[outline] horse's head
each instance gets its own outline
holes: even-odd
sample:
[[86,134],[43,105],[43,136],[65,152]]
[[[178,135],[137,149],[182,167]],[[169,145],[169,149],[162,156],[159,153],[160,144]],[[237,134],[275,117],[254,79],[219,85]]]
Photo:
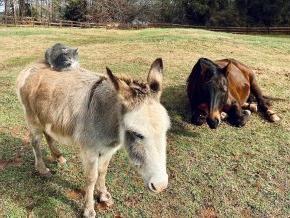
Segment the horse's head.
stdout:
[[166,188],[168,184],[168,176],[166,170],[166,134],[170,124],[169,117],[166,110],[160,103],[160,98],[162,90],[163,66],[161,59],[156,59],[153,63],[149,72],[146,83],[129,79],[119,78],[115,77],[109,70],[108,73],[109,77],[116,89],[120,98],[121,103],[123,107],[123,123],[121,129],[123,132],[123,139],[121,139],[128,153],[132,163],[137,167],[138,171],[142,176],[146,185],[147,185],[152,192],[160,192]]
[[197,67],[200,72],[198,90],[199,95],[198,97],[199,99],[198,108],[205,117],[206,121],[210,128],[215,129],[220,124],[221,120],[221,113],[224,107],[227,102],[228,96],[228,92],[227,67],[221,68],[213,62],[205,58],[201,58],[197,63],[198,67]]

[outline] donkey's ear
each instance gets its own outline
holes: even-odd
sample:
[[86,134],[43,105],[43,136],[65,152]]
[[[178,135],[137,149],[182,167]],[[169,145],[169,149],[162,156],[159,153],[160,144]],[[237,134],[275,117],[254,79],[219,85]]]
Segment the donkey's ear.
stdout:
[[163,71],[163,62],[161,58],[157,58],[152,64],[147,78],[147,82],[148,82],[151,92],[156,93],[159,95],[161,94],[162,89]]
[[107,74],[111,82],[116,90],[119,91],[120,87],[120,82],[118,78],[114,75],[113,74],[111,70],[107,67],[106,68]]
[[122,105],[124,110],[126,110],[131,107],[130,106],[132,102],[132,99],[134,94],[128,84],[124,81],[115,76],[112,72],[107,66],[106,68],[108,77],[110,81],[114,87],[117,92],[118,97],[121,102]]
[[121,80],[113,74],[111,70],[107,67],[106,67],[108,78],[109,76],[109,79],[113,85],[115,89],[118,93],[124,97],[127,97],[128,96],[128,92],[132,91],[131,90],[127,83]]

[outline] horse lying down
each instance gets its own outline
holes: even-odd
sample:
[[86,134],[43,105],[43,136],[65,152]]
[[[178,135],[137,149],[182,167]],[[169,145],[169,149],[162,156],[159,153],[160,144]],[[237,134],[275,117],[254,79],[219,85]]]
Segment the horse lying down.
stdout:
[[[214,62],[205,58],[201,58],[195,65],[187,81],[187,93],[190,103],[192,115],[191,122],[196,125],[201,125],[206,122],[210,128],[217,128],[221,121],[221,120],[227,118],[232,125],[240,127],[245,125],[249,118],[252,112],[261,111],[269,121],[276,122],[280,120],[274,111],[270,109],[269,105],[262,93],[260,88],[257,83],[254,72],[250,68],[234,59],[227,59],[219,60]],[[254,103],[255,100],[257,104]]]
[[118,78],[107,68],[107,76],[93,74],[83,69],[75,69],[66,74],[52,70],[49,66],[43,63],[38,63],[21,72],[17,80],[17,93],[24,110],[27,123],[30,131],[35,161],[36,170],[42,175],[49,176],[50,172],[43,160],[40,148],[41,139],[44,134],[53,157],[62,164],[66,161],[56,146],[56,141],[65,144],[80,146],[80,151],[86,179],[84,213],[84,217],[95,217],[94,202],[94,190],[96,185],[99,201],[112,205],[112,198],[105,185],[105,178],[109,162],[113,154],[121,147],[125,147],[132,162],[137,168],[150,190],[154,192],[161,192],[168,186],[168,176],[166,170],[166,135],[170,122],[166,109],[159,103],[162,90],[163,64],[161,59],[156,59],[151,66],[146,83],[127,78]]

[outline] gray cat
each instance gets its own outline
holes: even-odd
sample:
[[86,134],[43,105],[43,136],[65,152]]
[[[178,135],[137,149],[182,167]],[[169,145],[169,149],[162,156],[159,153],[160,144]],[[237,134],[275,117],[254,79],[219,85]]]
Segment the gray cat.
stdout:
[[62,71],[67,70],[74,69],[79,67],[78,56],[78,49],[71,48],[65,45],[60,43],[56,43],[56,44],[46,50],[45,56],[45,60],[47,64],[48,64],[54,69],[58,71]]

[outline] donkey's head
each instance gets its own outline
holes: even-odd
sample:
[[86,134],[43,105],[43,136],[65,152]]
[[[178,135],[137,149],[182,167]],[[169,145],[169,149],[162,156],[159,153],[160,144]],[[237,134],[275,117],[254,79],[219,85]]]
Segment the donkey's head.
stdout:
[[160,100],[162,89],[163,67],[162,59],[156,59],[151,66],[147,79],[147,83],[140,82],[130,79],[118,78],[107,68],[107,72],[110,79],[118,93],[122,107],[123,124],[121,128],[122,134],[122,139],[131,160],[143,177],[144,181],[151,191],[156,192],[160,192],[166,188],[168,184],[168,176],[166,170],[166,134],[170,124],[169,117],[165,108],[161,105]]

